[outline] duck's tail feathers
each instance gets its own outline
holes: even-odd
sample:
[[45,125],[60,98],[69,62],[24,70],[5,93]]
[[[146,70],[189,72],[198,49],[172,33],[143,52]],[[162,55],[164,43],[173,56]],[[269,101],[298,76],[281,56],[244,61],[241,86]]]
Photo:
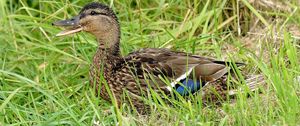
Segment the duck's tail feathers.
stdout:
[[244,85],[248,87],[242,87],[241,87],[237,89],[233,90],[231,90],[227,93],[230,95],[235,95],[239,92],[248,92],[246,91],[250,92],[248,91],[252,92],[258,90],[259,88],[264,86],[266,82],[264,76],[262,75],[250,75],[248,76],[247,76],[245,81],[246,83],[246,85]]

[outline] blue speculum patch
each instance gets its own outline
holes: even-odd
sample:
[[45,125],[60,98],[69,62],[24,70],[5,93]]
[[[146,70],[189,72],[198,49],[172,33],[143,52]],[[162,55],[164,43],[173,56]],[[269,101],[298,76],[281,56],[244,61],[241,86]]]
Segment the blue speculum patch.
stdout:
[[200,89],[202,85],[200,81],[199,80],[195,80],[186,78],[180,81],[181,84],[177,84],[175,85],[175,89],[179,94],[183,96],[187,95],[191,93],[192,94]]

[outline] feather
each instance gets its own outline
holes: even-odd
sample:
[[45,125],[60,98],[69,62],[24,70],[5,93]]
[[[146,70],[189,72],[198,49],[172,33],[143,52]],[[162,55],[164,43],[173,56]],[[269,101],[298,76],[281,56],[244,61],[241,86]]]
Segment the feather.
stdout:
[[[265,78],[261,75],[250,75],[246,76],[248,78],[245,81],[246,84],[245,85],[249,90],[250,91],[254,91],[258,89],[260,88],[258,87],[265,86],[263,85],[267,82],[265,82]],[[229,90],[228,93],[230,95],[235,95],[239,92],[247,92],[244,89],[246,88],[241,88],[240,86],[240,88],[232,90]]]
[[185,73],[181,75],[181,76],[176,79],[174,79],[176,80],[170,83],[171,87],[169,86],[166,88],[170,91],[172,91],[172,87],[173,89],[177,83],[178,85],[178,81],[179,82],[182,80],[186,79],[190,74],[194,68],[195,67],[190,67],[192,68],[188,68],[190,69]]
[[192,94],[199,90],[200,90],[201,86],[201,82],[199,80],[195,80],[187,78],[184,79],[179,82],[183,84],[177,84],[175,89],[177,93],[178,93],[183,96],[187,95],[191,93]]

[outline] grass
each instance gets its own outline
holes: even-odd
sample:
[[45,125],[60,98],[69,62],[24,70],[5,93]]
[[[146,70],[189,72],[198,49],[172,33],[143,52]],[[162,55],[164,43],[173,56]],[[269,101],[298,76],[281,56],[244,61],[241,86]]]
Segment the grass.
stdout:
[[277,6],[268,6],[261,0],[255,3],[244,0],[239,1],[233,0],[227,0],[223,1],[211,0],[198,1],[180,0],[165,1],[161,0],[138,0],[100,1],[112,6],[117,13],[121,24],[122,30],[121,50],[123,55],[143,47],[169,48],[174,50],[215,57],[221,60],[230,60],[246,62],[247,66],[241,70],[248,74],[262,74],[266,79],[266,87],[261,89],[261,93],[252,93],[250,99],[244,94],[238,94],[234,103],[226,102],[221,106],[217,107],[213,106],[205,107],[188,100],[178,102],[178,106],[170,107],[154,103],[158,109],[146,117],[142,117],[128,111],[125,106],[122,116],[111,113],[106,113],[106,109],[114,111],[112,104],[94,95],[93,91],[88,84],[88,72],[92,57],[98,44],[90,34],[82,33],[67,37],[54,37],[61,30],[50,25],[54,21],[67,18],[78,13],[80,9],[86,2],[78,0],[62,1],[55,1],[41,0],[37,1],[25,0],[1,0],[0,5],[0,98],[0,125],[92,125],[96,119],[100,125],[114,125],[118,124],[127,125],[233,125],[299,125],[300,109],[300,95],[299,36],[300,19],[299,4],[296,0],[285,3],[273,1]]

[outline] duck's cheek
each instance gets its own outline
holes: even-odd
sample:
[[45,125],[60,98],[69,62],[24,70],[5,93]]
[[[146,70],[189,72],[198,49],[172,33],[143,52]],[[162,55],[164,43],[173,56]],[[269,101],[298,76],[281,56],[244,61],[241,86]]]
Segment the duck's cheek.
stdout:
[[108,31],[111,27],[113,24],[113,23],[110,19],[106,18],[101,18],[98,20],[98,24],[95,24],[95,26],[99,27],[99,31],[101,29],[103,31]]
[[83,31],[88,32],[86,26],[81,26],[82,30]]
[[92,25],[83,25],[82,27],[84,31],[89,32],[93,32],[97,29]]

